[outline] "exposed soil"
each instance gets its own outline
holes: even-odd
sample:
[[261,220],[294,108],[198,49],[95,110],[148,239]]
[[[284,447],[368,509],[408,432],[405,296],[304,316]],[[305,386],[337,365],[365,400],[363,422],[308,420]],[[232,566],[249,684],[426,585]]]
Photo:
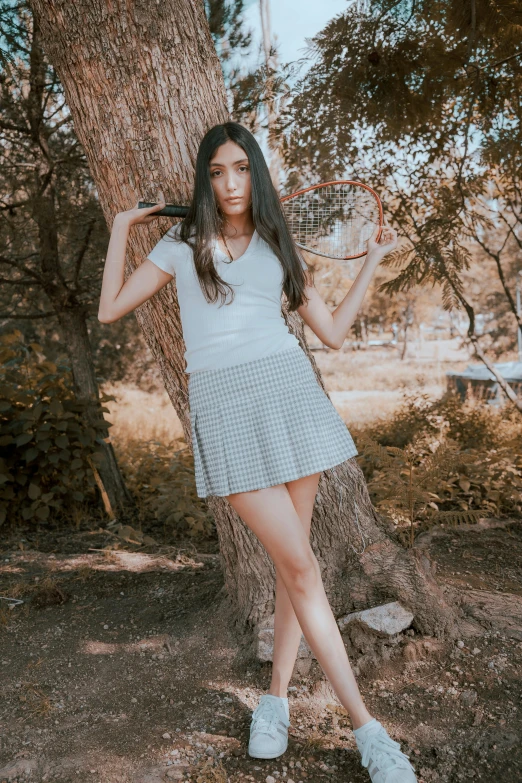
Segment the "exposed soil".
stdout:
[[[323,780],[368,783],[348,721],[315,661],[306,676],[295,671],[290,690],[291,736],[287,752],[276,760],[255,760],[246,755],[251,712],[269,683],[270,664],[244,665],[231,629],[216,545],[167,547],[124,544],[117,550],[114,536],[100,530],[61,533],[19,534],[2,546],[0,566],[0,596],[16,597],[24,603],[0,602],[0,667],[3,694],[0,703],[0,781],[151,783],[173,780],[225,783],[243,781],[310,783]],[[378,670],[357,677],[370,712],[380,719],[414,763],[420,783],[472,780],[517,783],[522,779],[522,524],[514,522],[503,529],[457,532],[433,538],[428,545],[441,581],[460,590],[469,619],[485,627],[480,635],[440,645],[409,630],[398,647],[402,653]]]

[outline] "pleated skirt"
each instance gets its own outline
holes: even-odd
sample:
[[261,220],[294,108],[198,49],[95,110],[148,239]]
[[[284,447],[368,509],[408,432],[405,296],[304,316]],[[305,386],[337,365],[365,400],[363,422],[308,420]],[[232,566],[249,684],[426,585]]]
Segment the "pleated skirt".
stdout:
[[188,390],[197,497],[221,496],[273,486],[331,468],[359,454],[346,425],[318,382],[311,364],[301,347],[296,346],[252,361],[228,367],[194,372],[189,375]]

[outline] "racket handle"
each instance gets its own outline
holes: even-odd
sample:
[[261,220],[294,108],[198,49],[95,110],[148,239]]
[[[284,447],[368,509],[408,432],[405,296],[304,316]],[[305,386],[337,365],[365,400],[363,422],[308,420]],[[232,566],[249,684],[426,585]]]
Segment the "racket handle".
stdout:
[[[188,206],[180,206],[172,204],[166,204],[164,208],[153,213],[156,216],[181,217],[185,217],[188,212]],[[150,202],[138,201],[138,208],[147,208],[155,206],[160,202]]]

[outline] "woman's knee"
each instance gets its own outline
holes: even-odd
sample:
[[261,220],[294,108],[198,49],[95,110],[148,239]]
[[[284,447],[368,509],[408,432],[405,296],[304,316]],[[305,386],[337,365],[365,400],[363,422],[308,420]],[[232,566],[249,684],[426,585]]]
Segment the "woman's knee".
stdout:
[[233,494],[227,496],[228,501],[265,547],[287,587],[294,585],[296,589],[307,589],[320,574],[318,564],[310,544],[309,533],[305,530],[286,486],[282,484],[256,491]]
[[320,573],[317,560],[310,546],[309,548],[296,551],[283,557],[277,565],[279,571],[287,589],[292,589],[298,591],[305,592],[314,587],[320,577]]

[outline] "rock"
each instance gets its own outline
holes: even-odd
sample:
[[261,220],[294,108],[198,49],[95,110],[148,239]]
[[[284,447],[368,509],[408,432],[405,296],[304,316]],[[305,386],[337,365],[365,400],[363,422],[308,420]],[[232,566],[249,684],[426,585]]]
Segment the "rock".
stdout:
[[301,676],[307,676],[311,668],[312,660],[312,656],[311,656],[307,658],[301,658],[299,657],[296,659],[295,666],[296,673]]
[[472,706],[477,700],[478,696],[476,691],[472,689],[462,691],[460,698],[462,702],[465,706]]
[[177,780],[183,780],[184,778],[184,773],[183,769],[176,768],[172,768],[167,771],[166,776],[167,778]]
[[[273,626],[274,620],[273,616],[259,624],[257,632],[257,658],[261,661],[273,661],[274,634],[274,628]],[[302,634],[297,654],[297,659],[304,658],[302,659],[315,658],[303,635]]]
[[396,601],[386,604],[356,612],[350,613],[343,617],[338,619],[338,624],[342,632],[352,621],[358,621],[376,633],[388,636],[393,636],[405,630],[410,626],[415,616]]
[[457,647],[461,649],[464,648],[465,644],[464,641],[460,640],[458,640],[457,643]]
[[163,740],[164,739],[171,739],[171,737],[170,733],[166,732],[162,735]]
[[408,661],[413,662],[417,661],[421,656],[419,653],[418,645],[414,642],[410,642],[406,644],[403,650],[403,654],[404,658]]
[[115,529],[115,532],[118,537],[124,541],[131,543],[135,543],[140,544],[143,542],[143,533],[134,529],[132,526],[119,524]]
[[27,758],[24,759],[20,758],[8,763],[8,764],[0,769],[0,781],[13,781],[19,777],[25,776],[29,777],[36,768],[37,764],[35,759]]

